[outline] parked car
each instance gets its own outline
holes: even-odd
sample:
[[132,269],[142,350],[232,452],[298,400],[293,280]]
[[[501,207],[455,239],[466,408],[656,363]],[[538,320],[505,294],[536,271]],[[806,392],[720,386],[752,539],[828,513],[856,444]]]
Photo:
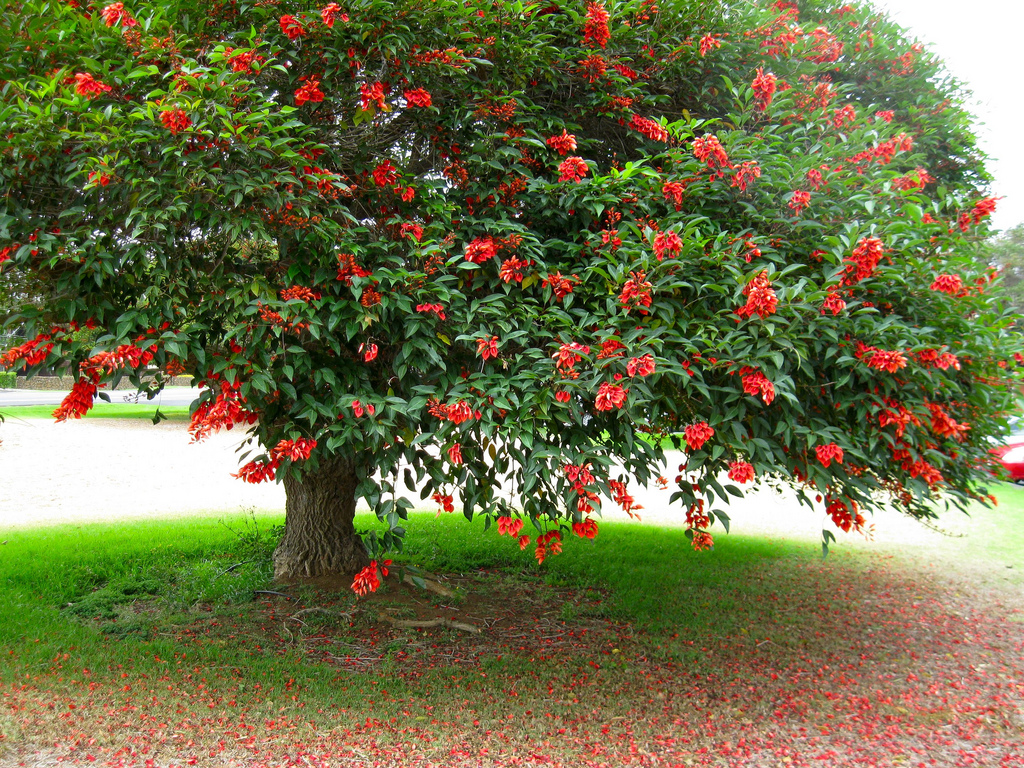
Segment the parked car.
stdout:
[[1006,469],[1009,479],[1016,483],[1024,485],[1024,421],[1014,420],[1011,425],[1011,431],[1006,437],[1003,444],[992,448],[991,452]]

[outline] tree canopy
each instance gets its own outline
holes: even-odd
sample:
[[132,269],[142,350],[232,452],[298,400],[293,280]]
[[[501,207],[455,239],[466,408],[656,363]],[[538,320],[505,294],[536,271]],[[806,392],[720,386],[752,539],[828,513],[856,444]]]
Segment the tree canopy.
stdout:
[[[669,475],[697,548],[707,547],[727,500],[751,480],[794,483],[802,500],[822,504],[839,529],[860,529],[865,508],[888,498],[916,517],[933,517],[938,499],[961,507],[985,495],[992,468],[988,448],[1016,397],[1012,336],[975,251],[994,205],[967,116],[937,61],[869,7],[824,2],[712,3],[690,0],[554,3],[357,0],[347,3],[253,2],[94,3],[9,2],[0,13],[6,54],[0,66],[0,267],[45,285],[45,302],[11,314],[31,338],[1,358],[10,369],[72,362],[81,377],[56,417],[80,417],[107,383],[126,376],[141,388],[159,389],[168,374],[188,371],[202,384],[189,429],[197,439],[223,427],[247,429],[258,447],[238,472],[248,482],[284,478],[290,503],[278,575],[315,575],[366,563],[362,548],[339,561],[328,553],[355,533],[328,533],[361,497],[390,528],[364,543],[374,561],[356,584],[371,589],[384,552],[401,546],[410,484],[444,508],[484,515],[542,559],[560,549],[563,535],[595,536],[603,498],[631,511],[629,484],[655,482],[667,446],[686,450],[685,464]],[[346,510],[311,516],[343,496]],[[84,343],[76,329],[100,329]]]

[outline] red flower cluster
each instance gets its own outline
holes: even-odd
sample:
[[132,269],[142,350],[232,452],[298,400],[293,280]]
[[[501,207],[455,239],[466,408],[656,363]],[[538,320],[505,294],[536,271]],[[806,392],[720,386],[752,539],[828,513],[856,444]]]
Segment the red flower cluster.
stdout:
[[628,126],[635,131],[654,141],[668,142],[670,137],[668,131],[658,122],[652,119],[646,118],[634,113]]
[[390,186],[396,183],[398,179],[398,170],[390,160],[385,160],[377,164],[372,172],[372,176],[376,185],[381,187]]
[[931,413],[932,432],[941,437],[952,438],[959,442],[963,441],[966,434],[970,429],[969,423],[959,423],[952,418],[946,412],[940,405],[934,403],[930,403],[926,405]]
[[851,258],[845,260],[849,262],[845,269],[846,273],[842,280],[842,285],[851,285],[871,276],[876,268],[884,253],[884,247],[881,240],[876,237],[865,237],[860,239],[852,254]]
[[816,446],[815,449],[816,457],[823,467],[829,467],[833,460],[839,464],[843,464],[844,452],[835,442]]
[[372,343],[368,345],[362,343],[359,348],[359,353],[362,354],[365,362],[370,362],[376,358],[379,350],[376,344]]
[[111,86],[106,85],[95,79],[90,73],[75,73],[75,92],[79,95],[92,99],[112,90]]
[[435,492],[432,497],[433,500],[441,506],[438,510],[438,515],[443,511],[451,514],[454,510],[453,498],[451,495],[443,494],[439,492]]
[[752,84],[755,100],[755,109],[758,111],[766,111],[772,100],[777,87],[777,77],[771,73],[765,73],[762,68],[758,68]]
[[886,123],[891,123],[895,116],[894,111],[890,110],[880,110],[875,113],[875,117],[881,120]]
[[841,130],[848,124],[853,123],[856,119],[856,111],[853,106],[848,104],[843,107],[833,111],[832,124],[836,129]]
[[693,140],[693,154],[699,160],[706,163],[709,169],[715,170],[719,168],[730,167],[729,159],[727,154],[716,135],[710,134]]
[[97,384],[89,378],[82,377],[77,380],[68,394],[54,411],[53,416],[57,422],[63,422],[70,418],[80,418],[92,408],[97,391]]
[[620,408],[624,405],[628,393],[628,389],[606,382],[602,382],[599,388],[598,393],[595,399],[595,409],[599,411],[609,411],[616,408]]
[[103,8],[101,12],[101,16],[107,27],[111,27],[119,25],[125,28],[130,28],[138,26],[138,22],[124,7],[124,2],[115,2]]
[[761,372],[748,368],[742,368],[741,372],[744,392],[755,397],[760,396],[765,404],[771,404],[775,397],[775,392],[773,383]]
[[995,210],[998,198],[994,197],[989,197],[978,201],[970,212],[966,212],[961,215],[958,223],[961,230],[965,232],[973,224],[979,224],[983,218],[991,215]]
[[307,459],[318,443],[312,439],[300,438],[296,440],[282,440],[270,451],[269,462],[257,460],[251,461],[241,467],[238,473],[231,475],[246,482],[256,484],[275,478],[276,471],[284,460],[298,461]]
[[663,184],[662,191],[663,196],[666,200],[670,200],[674,201],[676,211],[680,211],[682,204],[682,196],[686,187],[685,183],[669,181]]
[[604,49],[610,37],[609,23],[609,15],[602,2],[592,1],[587,4],[586,22],[584,30],[584,44],[590,42]]
[[564,128],[561,135],[552,136],[547,139],[547,145],[556,150],[559,154],[563,156],[576,149],[577,145],[576,138],[574,135],[567,133]]
[[962,280],[959,275],[947,274],[940,274],[935,279],[929,288],[934,291],[946,293],[952,296],[962,295],[964,292],[964,286]]
[[833,291],[828,293],[820,311],[824,315],[827,311],[831,311],[834,316],[839,314],[847,306],[845,301],[837,292]]
[[432,106],[432,98],[429,92],[422,88],[408,89],[403,94],[408,106],[415,107],[426,108]]
[[736,168],[731,184],[739,189],[741,193],[745,192],[750,183],[755,179],[761,177],[761,170],[757,161],[745,161]]
[[647,310],[652,304],[651,284],[645,280],[647,274],[643,271],[630,272],[630,278],[626,282],[620,295],[620,303],[628,312],[636,310],[641,314],[647,314]]
[[702,421],[685,427],[684,432],[685,439],[689,450],[700,450],[707,441],[715,434],[715,430],[709,426],[707,422]]
[[579,278],[575,275],[568,277],[564,277],[561,273],[556,271],[545,277],[542,282],[542,286],[551,288],[557,300],[561,301],[567,295],[572,293],[574,286],[579,283]]
[[516,257],[512,257],[502,262],[499,271],[499,275],[503,282],[508,283],[514,282],[521,283],[524,278],[524,270],[532,265],[532,261],[520,259]]
[[581,522],[574,522],[572,525],[573,532],[579,537],[589,539],[594,539],[598,534],[598,523],[589,517]]
[[336,17],[340,18],[343,22],[349,22],[348,14],[340,13],[341,7],[336,3],[331,2],[321,10],[320,14],[324,24],[329,28],[333,28]]
[[433,313],[441,320],[446,320],[446,315],[442,304],[436,303],[438,304],[421,304],[417,305],[416,310],[417,312],[428,313]]
[[363,267],[356,262],[354,256],[350,254],[340,253],[338,255],[339,266],[336,279],[347,286],[352,286],[352,277],[368,277],[372,274],[371,271]]
[[383,111],[385,108],[385,92],[383,83],[379,82],[371,84],[364,84],[360,86],[361,106],[361,110],[368,110],[371,104],[375,104],[378,109]]
[[[548,553],[552,555],[560,554],[562,549],[561,538],[561,534],[557,531],[551,531],[538,537],[535,554],[538,564],[542,564]],[[528,537],[524,536],[520,538],[520,545],[523,549],[530,542]],[[523,543],[523,539],[526,539],[526,544]]]
[[481,338],[477,340],[477,354],[481,356],[484,361],[489,359],[498,357],[499,353],[498,348],[498,337],[493,336],[489,339],[485,338]]
[[499,535],[507,535],[513,538],[517,538],[524,525],[524,521],[520,518],[513,518],[509,516],[502,516],[497,518],[497,526]]
[[736,311],[740,317],[749,317],[755,314],[763,318],[776,312],[778,301],[766,271],[762,272],[756,276],[744,287],[743,294],[747,296],[746,304]]
[[581,360],[583,355],[589,355],[590,351],[590,347],[573,342],[561,344],[557,352],[552,356],[556,361],[556,369],[560,371],[564,374],[573,371],[575,364]]
[[245,408],[245,401],[238,393],[240,382],[232,384],[225,380],[220,382],[220,391],[213,400],[204,400],[197,407],[191,418],[188,430],[194,442],[201,441],[211,434],[223,428],[229,430],[237,423],[254,424],[258,417],[256,413]]
[[465,253],[465,258],[469,261],[477,264],[481,264],[493,258],[497,255],[497,245],[494,239],[490,236],[485,236],[474,239],[466,246]]
[[735,482],[742,484],[755,480],[755,471],[753,466],[749,463],[744,461],[739,460],[730,463],[728,473],[728,477]]
[[165,128],[174,134],[184,131],[191,125],[191,121],[187,114],[180,108],[162,110],[160,114],[160,119]]
[[890,351],[875,349],[867,361],[867,365],[872,368],[891,373],[895,373],[899,370],[907,366],[907,361],[905,356],[901,352],[894,350]]
[[566,158],[559,166],[558,169],[560,173],[559,182],[572,181],[577,182],[584,178],[587,174],[589,169],[585,161],[579,157],[574,156]]
[[359,399],[354,399],[351,405],[355,417],[361,418],[365,415],[373,416],[375,413],[375,406],[369,403],[363,404]]
[[671,230],[666,232],[661,232],[656,235],[653,245],[656,256],[658,261],[662,261],[665,256],[674,257],[679,255],[683,244],[682,241],[676,232]]
[[712,34],[708,33],[701,38],[699,44],[699,50],[701,57],[706,56],[712,49],[721,48],[722,40],[713,36]]
[[802,213],[803,209],[807,207],[810,201],[811,195],[809,192],[802,190],[797,190],[792,193],[788,205],[792,210],[794,216],[798,216]]
[[318,103],[324,100],[324,93],[319,89],[320,81],[317,79],[310,79],[294,92],[296,106],[302,106],[308,102]]
[[482,415],[480,411],[474,411],[468,403],[464,400],[460,400],[456,403],[452,404],[446,404],[436,401],[432,401],[428,407],[428,412],[432,415],[442,420],[448,420],[457,425],[474,418],[481,419]]
[[389,574],[389,567],[392,563],[392,559],[382,561],[379,565],[376,560],[371,560],[370,564],[360,571],[355,577],[352,586],[353,591],[360,596],[364,596],[370,592],[375,592],[380,586],[381,582],[381,578],[386,578]]
[[859,531],[867,521],[859,512],[856,502],[848,499],[845,502],[841,499],[826,495],[826,511],[836,526],[845,532],[853,530]]
[[630,378],[637,376],[645,377],[655,372],[656,365],[653,356],[648,353],[642,356],[631,358],[627,364],[627,373]]
[[279,24],[282,31],[290,40],[294,41],[304,35],[306,31],[299,21],[293,15],[282,15],[279,20]]

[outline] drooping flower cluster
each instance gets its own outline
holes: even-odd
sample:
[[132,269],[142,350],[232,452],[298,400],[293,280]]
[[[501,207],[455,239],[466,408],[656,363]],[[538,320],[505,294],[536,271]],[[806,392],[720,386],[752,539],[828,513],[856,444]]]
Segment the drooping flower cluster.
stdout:
[[385,88],[383,83],[379,82],[369,84],[362,84],[360,87],[360,108],[365,111],[369,109],[371,105],[375,105],[377,109],[383,111],[385,108]]
[[319,79],[311,78],[296,90],[294,96],[296,106],[302,106],[308,102],[316,103],[323,102],[325,97],[324,93],[319,88],[320,83]]
[[705,421],[686,426],[684,430],[684,436],[689,450],[700,450],[707,441],[715,435],[715,430]]
[[609,15],[603,3],[592,0],[587,6],[586,13],[586,21],[584,29],[584,44],[591,43],[601,48],[605,48],[610,38],[609,21]]
[[745,161],[736,167],[731,183],[735,187],[739,189],[741,193],[746,191],[750,183],[761,176],[761,169],[759,165],[756,161]]
[[730,163],[728,155],[716,135],[709,134],[693,140],[693,154],[699,160],[706,163],[709,169],[714,170],[729,167]]
[[416,88],[404,91],[403,95],[408,105],[413,107],[426,108],[432,106],[432,98],[429,92],[422,88]]
[[96,98],[103,94],[111,91],[112,87],[97,80],[89,73],[75,73],[75,92],[80,95],[90,99]]
[[336,18],[340,17],[343,22],[347,22],[349,18],[347,14],[341,13],[341,7],[336,3],[332,2],[320,10],[321,17],[325,26],[329,28],[333,28]]
[[630,277],[626,282],[620,295],[620,303],[629,312],[635,310],[642,314],[647,314],[647,309],[652,305],[651,283],[646,281],[646,274],[643,270],[635,272],[630,272]]
[[959,275],[949,274],[939,274],[930,286],[930,290],[950,294],[948,295],[955,296],[961,295],[964,291],[964,287],[963,282]]
[[575,373],[574,368],[576,363],[582,360],[582,356],[589,355],[590,351],[590,347],[574,342],[561,344],[556,352],[552,357],[556,362],[556,369],[560,371],[563,375],[573,378],[577,377],[569,374]]
[[287,439],[279,441],[275,447],[271,449],[268,461],[254,460],[242,466],[233,476],[246,482],[256,484],[266,481],[275,479],[276,472],[284,460],[298,461],[307,460],[318,443],[314,440],[307,438],[301,438],[294,440]]
[[377,560],[371,560],[370,564],[363,569],[356,575],[352,584],[352,588],[355,593],[360,596],[364,596],[371,592],[376,592],[380,586],[382,578],[386,578],[389,574],[389,567],[393,561],[389,559],[378,563]]
[[627,375],[632,378],[636,376],[645,377],[655,372],[656,365],[653,356],[648,353],[642,356],[631,358],[627,364]]
[[191,121],[187,114],[179,108],[161,110],[160,119],[165,128],[173,134],[177,134],[188,129],[191,124]]
[[609,411],[623,406],[626,400],[629,390],[606,381],[601,383],[595,401],[595,410],[600,411]]
[[775,391],[773,383],[760,371],[744,367],[741,371],[744,392],[755,397],[760,396],[765,404],[771,404],[775,397]]
[[739,316],[748,318],[755,314],[762,318],[776,312],[778,301],[777,296],[768,277],[767,271],[763,271],[756,276],[744,287],[743,294],[747,296],[746,304],[736,311]]
[[730,463],[729,466],[728,477],[735,482],[742,484],[755,480],[755,471],[753,465],[745,461],[738,460]]
[[828,468],[833,460],[839,464],[843,464],[844,454],[842,449],[836,443],[832,442],[827,444],[819,445],[815,447],[815,452],[817,459],[824,468]]
[[658,261],[662,261],[665,256],[672,257],[678,256],[681,251],[683,243],[677,233],[672,230],[665,232],[661,232],[656,235],[653,245],[656,257]]
[[755,110],[763,112],[767,110],[770,105],[777,88],[777,77],[772,73],[765,73],[763,68],[758,68],[756,75],[752,83],[752,89],[754,93],[755,101]]
[[103,8],[101,12],[101,16],[107,27],[120,26],[127,29],[138,26],[138,21],[125,8],[123,2],[115,2]]
[[490,236],[477,237],[467,245],[465,251],[465,258],[469,261],[477,264],[481,264],[493,258],[497,255],[497,245],[494,239]]
[[827,294],[822,306],[821,311],[822,316],[829,310],[834,317],[846,308],[846,302],[836,291],[832,291]]
[[654,141],[669,142],[670,135],[661,123],[651,119],[643,117],[637,114],[633,114],[629,126],[634,130],[648,138]]
[[547,140],[547,145],[556,150],[559,154],[563,156],[576,149],[577,145],[576,137],[568,133],[564,129],[560,135],[551,136]]
[[876,349],[870,355],[867,360],[867,365],[872,368],[890,373],[895,373],[899,370],[907,366],[907,360],[903,353],[897,350],[884,350]]
[[550,287],[555,296],[556,300],[560,301],[573,292],[573,288],[580,282],[578,276],[574,275],[567,277],[556,271],[545,277],[542,283],[542,287]]
[[873,273],[884,253],[884,247],[880,239],[874,236],[861,238],[853,251],[851,258],[847,259],[848,264],[845,269],[845,274],[842,280],[842,285],[851,285],[870,277]]
[[794,216],[800,216],[802,212],[810,203],[811,195],[809,192],[802,190],[794,190],[787,205],[791,208]]
[[493,358],[497,358],[499,354],[498,345],[498,336],[493,336],[489,338],[484,337],[477,339],[477,354],[485,361]]
[[560,173],[559,181],[562,182],[570,181],[577,182],[584,178],[587,174],[589,169],[585,161],[581,157],[572,156],[567,158],[560,164],[558,169]]

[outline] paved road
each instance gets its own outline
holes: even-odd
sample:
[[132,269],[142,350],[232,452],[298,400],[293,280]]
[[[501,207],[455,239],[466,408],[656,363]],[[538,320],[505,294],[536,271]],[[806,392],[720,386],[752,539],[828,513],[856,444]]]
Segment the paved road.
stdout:
[[[48,391],[17,389],[0,389],[0,408],[13,406],[36,405],[57,405],[61,403],[67,392],[59,391]],[[151,401],[147,401],[143,398],[139,402],[162,406],[180,406],[189,405],[198,395],[198,390],[190,387],[166,387],[163,392]],[[112,404],[123,403],[134,403],[136,393],[130,390],[120,390],[115,392],[109,392]]]

